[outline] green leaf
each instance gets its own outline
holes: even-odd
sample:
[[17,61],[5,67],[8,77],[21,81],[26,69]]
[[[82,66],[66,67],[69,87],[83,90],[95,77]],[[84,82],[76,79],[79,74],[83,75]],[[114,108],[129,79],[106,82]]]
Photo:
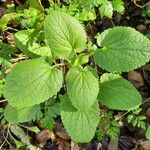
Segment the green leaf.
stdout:
[[55,122],[54,119],[48,116],[44,117],[42,120],[41,118],[41,122],[40,120],[42,126],[45,128],[50,129],[48,130],[52,130],[54,127]]
[[31,127],[27,127],[28,130],[37,134],[38,132],[39,134],[40,130],[37,126],[33,126]]
[[89,11],[85,9],[84,8],[80,14],[79,19],[83,21],[94,20],[96,19],[96,13],[94,9],[94,8]]
[[4,109],[2,108],[0,108],[0,113],[3,113],[4,111]]
[[78,0],[75,2],[82,6],[82,8],[86,8],[84,9],[89,10],[95,7],[96,6],[97,7],[102,4],[106,2],[108,0]]
[[0,50],[1,48],[0,55],[0,64],[1,64],[6,67],[10,67],[11,65],[11,54],[15,52],[16,52],[16,48],[12,47],[11,46],[0,41]]
[[0,20],[0,30],[6,30],[7,29],[7,25],[10,21],[14,20],[13,21],[19,18],[21,18],[19,17],[23,15],[22,14],[17,12],[18,13],[13,12],[13,13],[6,14],[1,17]]
[[100,48],[95,52],[95,56],[96,62],[99,66],[108,71],[112,72],[114,71],[119,72],[123,72],[135,69],[143,65],[150,60],[150,40],[145,37],[140,33],[134,29],[129,27],[115,27],[110,30],[110,28],[108,32],[104,31],[104,37],[102,32],[103,41],[102,39],[101,43],[101,50]]
[[74,18],[67,14],[63,12],[53,11],[48,16],[45,21],[45,36],[51,49],[53,54],[57,57],[60,58],[65,59],[69,58],[72,53],[73,56],[74,52],[80,52],[84,50],[86,46],[86,34],[81,24]]
[[150,125],[149,125],[146,132],[146,137],[149,141],[150,139]]
[[87,54],[83,53],[82,53],[76,57],[74,63],[73,61],[73,66],[81,66],[81,65],[89,62],[89,56]]
[[32,106],[36,104],[38,104],[47,100],[54,95],[58,94],[57,93],[60,89],[62,85],[63,80],[63,76],[61,71],[55,68],[50,66],[43,58],[37,58],[39,59],[27,60],[17,64],[8,75],[6,79],[6,82],[4,86],[4,94],[8,101],[12,106],[20,108]]
[[99,107],[97,102],[95,102],[93,106],[88,110],[84,109],[81,111],[77,110],[72,104],[69,99],[67,95],[66,95],[61,98],[61,115],[62,121],[68,133],[75,142],[79,143],[83,143],[88,142],[92,139],[94,135],[99,122]]
[[51,56],[51,51],[49,47],[45,45],[43,46],[37,43],[34,38],[35,38],[34,34],[34,30],[30,29],[31,30],[24,30],[20,31],[15,34],[15,41],[18,48],[22,51],[28,56],[32,58],[35,58],[41,56],[50,56],[51,58],[52,54]]
[[43,127],[48,129],[51,130],[54,128],[54,124],[55,124],[54,118],[56,118],[58,114],[59,116],[60,114],[60,108],[59,103],[54,104],[53,106],[49,106],[47,109],[46,114],[45,112],[45,117],[44,118],[40,120],[40,122]]
[[107,16],[105,17],[112,18],[113,13],[113,9],[112,2],[108,1],[107,1],[103,2],[103,3],[99,8],[99,9],[101,16],[102,17]]
[[5,119],[9,122],[17,123],[21,123],[31,121],[31,120],[35,121],[37,118],[37,120],[41,118],[42,117],[42,113],[40,109],[40,106],[38,105],[32,106],[34,107],[29,107],[21,109],[17,109],[13,107],[10,105],[9,105],[5,108],[4,115]]
[[85,70],[90,71],[98,80],[99,78],[98,73],[97,72],[95,67],[95,69],[90,66],[87,65],[85,68]]
[[67,91],[69,97],[72,103],[77,109],[81,110],[85,109],[89,109],[95,102],[98,94],[99,88],[98,81],[95,77],[90,71],[83,69],[75,67],[69,70],[66,77]]
[[31,7],[36,9],[40,11],[44,10],[43,9],[42,5],[40,0],[34,0],[30,1],[32,0],[27,0],[29,4],[29,7]]
[[124,79],[120,76],[116,74],[111,74],[105,73],[107,74],[102,75],[100,79],[100,88],[98,98],[102,104],[107,106],[112,109],[127,110],[133,109],[141,104],[141,97],[139,93],[134,87],[131,83]]
[[[0,98],[3,93],[3,87],[4,87],[3,83],[0,83]],[[0,81],[1,81],[1,80],[0,79]]]
[[60,112],[60,108],[59,103],[56,103],[56,104],[50,107],[49,106],[46,114],[49,118],[57,117],[58,114],[59,116]]
[[124,2],[121,0],[113,0],[112,2],[114,11],[117,11],[119,13],[123,13],[124,11]]

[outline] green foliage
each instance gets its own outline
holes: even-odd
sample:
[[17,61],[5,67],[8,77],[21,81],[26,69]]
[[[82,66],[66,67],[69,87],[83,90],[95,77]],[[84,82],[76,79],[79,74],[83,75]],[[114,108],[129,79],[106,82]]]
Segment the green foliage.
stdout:
[[22,19],[20,21],[21,26],[24,28],[36,28],[38,26],[39,22],[43,20],[44,14],[40,11],[33,7],[29,7],[29,9],[24,9],[24,11],[22,13]]
[[[44,128],[53,129],[54,125],[54,118],[60,115],[65,128],[70,136],[74,141],[80,143],[89,142],[93,137],[100,120],[100,126],[104,127],[99,129],[111,137],[113,139],[119,135],[119,125],[110,114],[100,116],[98,100],[100,101],[100,105],[105,105],[112,109],[125,110],[133,110],[141,104],[141,96],[133,86],[119,75],[114,73],[128,71],[140,67],[149,61],[150,57],[150,41],[140,33],[129,27],[116,27],[106,30],[97,36],[97,45],[87,44],[87,37],[84,27],[75,18],[64,12],[62,12],[59,3],[50,8],[49,13],[44,22],[44,30],[42,20],[35,25],[30,26],[30,28],[37,28],[19,31],[15,35],[15,40],[17,48],[18,48],[29,57],[33,59],[20,62],[16,65],[13,68],[2,83],[5,82],[3,94],[9,103],[4,112],[4,117],[10,122],[25,122],[31,120],[38,120]],[[112,15],[112,10],[107,11],[108,7],[121,12],[122,1],[103,1],[99,0],[91,1],[77,1],[72,4],[83,4],[79,7],[85,6],[85,10],[89,12],[97,7],[111,17]],[[143,122],[144,117],[134,112],[130,114],[134,117],[129,117],[129,122],[140,127],[144,128]],[[107,73],[101,76],[101,69],[105,69],[112,73]],[[70,10],[70,14],[74,13],[76,6]],[[11,118],[11,114],[15,114],[13,118]],[[53,5],[52,1],[49,2]],[[78,16],[74,14],[76,18]],[[37,105],[41,103],[41,106]]]
[[95,134],[96,138],[100,141],[102,141],[105,136],[105,135],[102,131],[98,130],[97,130]]
[[54,105],[48,107],[46,114],[48,117],[52,118],[56,118],[58,114],[59,116],[60,114],[60,108],[59,103],[55,103]]
[[43,10],[43,8],[41,4],[41,1],[37,0],[31,0],[33,1],[28,0],[27,1],[29,5],[29,7],[34,8],[41,11]]
[[54,119],[55,117],[56,119],[57,115],[60,115],[60,107],[58,103],[55,103],[55,104],[51,106],[47,106],[47,105],[46,103],[45,110],[46,108],[45,117],[40,120],[41,125],[46,128],[50,130],[52,130],[54,127],[55,122]]
[[45,45],[41,45],[35,41],[38,39],[34,38],[38,36],[36,32],[36,30],[31,30],[31,29],[29,30],[24,30],[20,31],[15,34],[15,41],[18,48],[22,51],[28,56],[32,58],[34,58],[42,56],[47,56],[51,57],[51,51],[49,47]]
[[146,5],[146,6],[143,11],[143,16],[148,16],[149,18],[150,14],[150,4],[149,1]]
[[52,118],[48,116],[45,117],[40,120],[40,122],[42,126],[42,127],[46,128],[50,130],[52,130],[54,127],[55,122],[54,122],[53,118]]
[[3,93],[3,84],[1,80],[0,81],[0,97]]
[[7,27],[8,23],[12,21],[12,20],[15,21],[17,20],[15,19],[21,18],[19,17],[23,15],[20,13],[11,12],[13,13],[9,13],[4,15],[0,18],[0,30],[5,30],[9,27]]
[[107,16],[108,18],[112,18],[113,12],[113,7],[111,2],[109,1],[104,1],[102,4],[101,8],[100,6],[99,9],[100,13],[102,17]]
[[11,73],[7,76],[6,80],[6,84],[4,86],[4,92],[5,96],[10,104],[11,105],[15,107],[21,108],[33,106],[33,105],[38,104],[47,100],[54,95],[58,94],[57,93],[60,89],[62,85],[63,79],[61,71],[55,68],[50,66],[45,60],[44,58],[37,58],[39,59],[27,60],[22,62],[18,64],[12,69]]
[[133,109],[141,104],[141,97],[137,90],[135,89],[133,85],[131,85],[128,81],[124,79],[120,76],[116,74],[108,74],[108,73],[101,76],[100,81],[100,88],[98,98],[102,104],[108,106],[109,108],[123,110],[128,110]]
[[107,132],[108,136],[109,135],[112,140],[114,140],[118,138],[120,131],[120,127],[118,122],[116,121],[112,121],[110,127]]
[[111,112],[104,112],[106,113],[102,113],[101,116],[100,120],[98,133],[100,133],[100,135],[107,135],[113,140],[117,139],[119,135],[120,131],[120,129],[119,122],[114,120],[113,115]]
[[89,11],[83,8],[83,9],[79,16],[79,20],[83,20],[84,21],[88,20],[92,20],[96,19],[96,13],[94,9],[94,8]]
[[11,59],[10,61],[11,55],[12,53],[16,52],[16,49],[15,48],[10,46],[11,45],[6,44],[1,41],[0,42],[0,50],[1,48],[0,55],[0,64],[4,66],[5,67],[10,67],[11,65]]
[[124,4],[122,0],[113,0],[112,3],[114,11],[118,11],[117,12],[122,14],[124,11]]
[[79,24],[77,20],[75,18],[71,17],[67,14],[66,13],[53,11],[46,19],[45,22],[45,36],[52,51],[55,57],[59,58],[66,59],[72,56],[76,52],[80,52],[84,50],[85,49],[86,41],[86,35],[84,30],[81,24]]
[[99,122],[99,109],[98,104],[99,103],[95,102],[90,109],[77,110],[72,104],[68,96],[66,95],[61,98],[61,115],[63,123],[67,131],[73,140],[77,142],[82,143],[87,142],[91,140],[95,133],[96,128]]
[[148,47],[150,47],[150,40],[145,37],[140,33],[134,29],[129,27],[114,27],[114,28],[107,30],[109,31],[105,31],[101,34],[101,38],[98,42],[102,48],[97,48],[97,49],[94,56],[95,56],[96,62],[99,66],[105,69],[110,72],[123,72],[135,69],[143,65],[150,60],[150,51]]
[[[9,105],[5,108],[4,115],[5,119],[9,122],[14,123],[20,123],[27,122],[33,120],[34,122],[37,118],[38,121],[42,116],[42,113],[40,109],[40,107],[41,106],[37,105],[30,107],[19,109],[17,109]],[[13,114],[13,118],[12,116]]]
[[71,68],[67,74],[66,80],[67,90],[68,95],[70,99],[70,100],[74,106],[75,107],[79,110],[88,109],[95,103],[98,93],[99,90],[98,81],[92,73],[84,69],[78,68]]
[[130,122],[133,126],[137,126],[139,128],[143,128],[141,129],[146,130],[146,126],[145,123],[146,117],[142,115],[140,115],[140,113],[142,110],[143,109],[139,108],[134,110],[128,115],[127,120],[129,124]]
[[2,108],[0,108],[0,113],[3,113],[4,111],[4,109]]
[[[115,11],[122,14],[123,12],[124,14],[124,4],[122,0],[91,0],[72,0],[71,2],[69,1],[66,3],[70,3],[69,7],[68,7],[66,12],[76,17],[80,20],[85,21],[91,20],[95,20],[97,15],[95,10],[97,9],[99,10],[99,14],[101,17],[105,17],[112,18],[113,14],[114,10]],[[67,11],[70,10],[70,7],[72,11]],[[77,9],[78,11],[75,10]],[[75,9],[72,9],[73,8]]]

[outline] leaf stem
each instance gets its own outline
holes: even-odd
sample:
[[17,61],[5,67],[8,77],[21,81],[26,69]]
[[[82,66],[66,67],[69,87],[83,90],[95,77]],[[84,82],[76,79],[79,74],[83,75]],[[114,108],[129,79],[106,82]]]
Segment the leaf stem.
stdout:
[[[125,115],[132,111],[133,110],[129,110],[122,115],[122,116],[115,120],[118,121],[116,120],[121,120]],[[150,97],[148,98],[144,101],[140,104],[142,105],[150,100]]]
[[142,105],[150,100],[150,97],[148,98],[144,101],[143,101],[141,105]]

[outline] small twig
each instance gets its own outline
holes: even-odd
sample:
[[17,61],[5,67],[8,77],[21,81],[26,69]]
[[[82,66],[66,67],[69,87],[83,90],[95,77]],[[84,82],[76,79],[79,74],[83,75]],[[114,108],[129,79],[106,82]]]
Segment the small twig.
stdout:
[[148,98],[144,101],[143,101],[141,105],[142,105],[150,100],[150,97]]
[[8,124],[7,131],[6,135],[3,142],[0,147],[1,150],[2,148],[7,141],[8,143],[7,139],[9,134],[9,128],[10,124]]
[[17,32],[20,30],[14,28],[8,27],[6,28]]
[[110,20],[112,25],[113,25],[113,28],[115,26],[113,20],[112,19]]
[[136,0],[133,1],[136,6],[142,9],[143,9],[143,6],[140,5],[136,3]]
[[29,57],[23,56],[21,57],[11,59],[12,62],[15,63],[21,60],[24,60]]
[[[124,113],[121,117],[117,118],[116,121],[119,120],[120,120],[127,114],[133,110],[128,110],[128,111]],[[148,98],[143,102],[142,102],[141,106],[142,105],[150,100],[150,97]]]
[[136,3],[137,0],[133,0],[134,4],[138,7],[142,9],[148,5],[149,3],[150,5],[150,2],[149,2],[142,6]]
[[9,129],[9,134],[13,141],[15,142],[16,141],[12,134],[11,133]]
[[5,98],[4,100],[0,100],[0,103],[6,102],[7,100]]
[[65,66],[67,64],[63,63],[61,64],[56,64],[51,67],[54,67]]
[[16,3],[21,6],[23,5],[19,0],[15,0]]
[[123,117],[131,111],[133,110],[128,110],[130,111],[125,112],[123,115],[118,118],[115,119],[115,121],[121,120]]
[[150,4],[150,2],[146,3],[144,6],[143,4],[143,8]]
[[17,125],[26,129],[27,129],[28,132],[29,128],[28,127],[21,124],[17,124]]

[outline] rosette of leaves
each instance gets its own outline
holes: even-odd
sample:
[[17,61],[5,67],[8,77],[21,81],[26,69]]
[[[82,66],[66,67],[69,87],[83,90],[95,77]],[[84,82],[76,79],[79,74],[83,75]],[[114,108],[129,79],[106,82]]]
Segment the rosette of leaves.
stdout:
[[[145,64],[150,58],[150,40],[134,29],[129,27],[115,27],[105,31],[97,37],[97,46],[95,46],[95,51],[87,49],[87,37],[83,25],[79,23],[76,19],[65,13],[57,11],[52,11],[45,20],[44,29],[45,35],[49,48],[50,46],[48,57],[52,52],[52,56],[47,60],[47,56],[40,55],[36,58],[29,60],[22,61],[15,66],[7,76],[4,86],[4,95],[8,101],[10,106],[18,110],[27,110],[30,108],[35,109],[36,105],[46,101],[55,95],[62,93],[62,88],[64,92],[62,96],[59,96],[60,100],[60,113],[62,121],[68,133],[73,140],[80,143],[89,142],[93,137],[100,120],[99,105],[105,105],[111,109],[126,110],[131,110],[137,107],[141,104],[141,96],[131,83],[118,74],[120,73],[135,69]],[[108,72],[100,77],[96,75],[95,70],[87,65],[89,58],[93,54],[97,65]],[[25,119],[28,119],[26,114]],[[64,62],[62,63],[57,63],[55,62]],[[17,46],[19,47],[19,42]],[[55,61],[60,60],[62,61]]]

